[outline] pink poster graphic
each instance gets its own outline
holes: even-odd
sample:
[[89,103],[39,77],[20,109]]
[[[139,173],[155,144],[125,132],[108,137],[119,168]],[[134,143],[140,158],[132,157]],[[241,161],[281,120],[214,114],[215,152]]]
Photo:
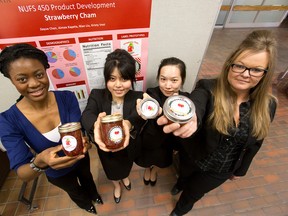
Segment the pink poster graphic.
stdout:
[[46,53],[50,66],[47,70],[50,82],[50,88],[57,90],[70,90],[74,92],[83,111],[92,88],[105,88],[103,73],[104,64],[107,54],[118,48],[126,49],[135,59],[137,63],[137,75],[136,90],[145,90],[145,80],[148,58],[148,38],[149,34],[151,6],[152,0],[128,0],[98,1],[84,0],[80,1],[72,0],[57,1],[53,0],[40,0],[36,1],[28,0],[22,0],[20,1],[12,0],[0,3],[1,17],[6,17],[0,20],[0,50],[7,46],[17,43],[28,43],[43,50]]

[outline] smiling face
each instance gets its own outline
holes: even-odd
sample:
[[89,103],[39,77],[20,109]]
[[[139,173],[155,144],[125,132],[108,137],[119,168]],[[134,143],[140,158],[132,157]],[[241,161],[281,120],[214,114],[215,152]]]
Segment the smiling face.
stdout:
[[[249,71],[247,70],[242,73],[237,73],[233,72],[231,66],[228,75],[228,81],[232,88],[236,93],[249,93],[250,89],[256,86],[265,75],[258,77],[253,77],[249,75]],[[269,57],[268,52],[264,51],[257,53],[252,53],[248,51],[245,51],[238,56],[233,63],[246,66],[248,68],[257,68],[266,69],[268,66],[268,61]]]
[[10,63],[9,72],[10,78],[13,85],[15,86],[19,93],[29,100],[34,101],[40,101],[47,96],[49,87],[49,80],[47,75],[46,70],[41,62],[35,59],[25,58],[20,58]]
[[118,68],[115,67],[115,68],[111,74],[109,79],[107,82],[107,87],[110,92],[112,95],[113,102],[114,101],[119,103],[124,101],[124,97],[126,94],[131,88],[132,84],[130,80],[126,80],[123,78],[122,77],[118,69]]
[[179,68],[175,65],[167,65],[161,68],[158,81],[159,87],[161,91],[164,95],[168,97],[173,95],[174,93],[178,93],[182,85],[182,80]]

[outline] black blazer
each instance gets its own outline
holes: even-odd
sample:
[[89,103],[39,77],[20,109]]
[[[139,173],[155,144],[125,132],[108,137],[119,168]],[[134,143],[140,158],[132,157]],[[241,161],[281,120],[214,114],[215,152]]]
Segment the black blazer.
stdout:
[[[211,92],[216,83],[216,79],[204,79],[198,81],[195,88],[191,93],[190,98],[195,103],[197,119],[198,123],[198,129],[191,137],[186,139],[182,139],[182,143],[187,155],[190,159],[194,161],[202,158],[213,152],[226,136],[220,133],[211,127],[211,125],[206,123],[209,116],[212,112],[214,108],[214,98]],[[263,142],[263,139],[259,140],[252,136],[250,130],[250,135],[247,140],[246,144],[243,146],[242,151],[238,160],[235,165],[233,174],[236,176],[244,176],[246,173],[254,157],[260,148]],[[274,117],[276,109],[276,101],[273,99],[270,104],[270,116],[272,121]]]
[[[84,111],[83,111],[81,119],[82,125],[93,141],[94,141],[94,124],[97,119],[98,115],[102,112],[106,112],[107,115],[111,115],[112,96],[108,89],[93,89],[89,96],[87,105]],[[143,97],[143,92],[129,90],[125,96],[123,106],[123,118],[130,121],[130,122],[134,127],[137,132],[139,132],[142,126],[145,121],[139,116],[136,110],[136,100]]]

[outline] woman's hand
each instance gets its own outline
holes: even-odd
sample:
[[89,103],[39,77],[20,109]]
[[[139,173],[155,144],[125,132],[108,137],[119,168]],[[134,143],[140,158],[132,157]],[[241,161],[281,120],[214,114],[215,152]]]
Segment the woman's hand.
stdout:
[[190,121],[181,126],[180,125],[179,123],[174,123],[168,124],[168,119],[164,116],[160,116],[162,117],[158,118],[157,123],[159,125],[165,125],[163,128],[164,133],[169,133],[173,132],[174,135],[183,138],[187,138],[191,136],[197,129],[197,117],[195,114]]
[[[59,157],[57,153],[57,152],[62,151],[62,145],[58,145],[58,146],[48,148],[43,151],[35,156],[35,158],[33,162],[37,167],[44,169],[49,167],[53,169],[57,170],[69,167],[76,163],[78,161],[84,158],[85,156],[86,155],[82,154],[78,156],[71,157],[67,156]],[[26,182],[27,182],[34,179],[42,173],[43,172],[37,172],[31,169],[30,164],[28,163],[21,166],[17,169],[17,174],[20,179]]]
[[92,148],[92,145],[88,138],[89,137],[84,136],[82,137],[83,147],[83,154],[85,154],[88,150]]
[[107,149],[105,144],[102,140],[101,131],[101,118],[107,115],[106,114],[105,112],[101,112],[103,113],[99,113],[98,117],[95,123],[94,124],[94,138],[95,142],[99,147],[102,150],[106,152],[109,152],[110,150],[111,149]]
[[[142,101],[147,98],[151,98],[147,93],[143,93],[143,99],[137,99],[136,102],[136,108],[138,115],[142,117],[142,119],[146,120],[148,119],[144,116],[142,114],[140,110],[141,110],[141,107],[140,106]],[[162,109],[159,105],[159,109],[158,116],[161,115],[162,111]]]
[[129,120],[123,120],[123,127],[125,136],[125,140],[123,146],[123,148],[125,148],[129,145],[130,135],[130,131],[132,128],[133,127]]
[[59,146],[52,147],[47,149],[43,151],[37,155],[34,161],[35,165],[41,168],[47,167],[48,166],[54,169],[60,169],[69,167],[73,165],[78,161],[84,158],[85,157],[84,153],[78,156],[69,157],[71,156],[65,156],[59,157],[57,153],[57,152],[62,151],[62,145],[57,145]]

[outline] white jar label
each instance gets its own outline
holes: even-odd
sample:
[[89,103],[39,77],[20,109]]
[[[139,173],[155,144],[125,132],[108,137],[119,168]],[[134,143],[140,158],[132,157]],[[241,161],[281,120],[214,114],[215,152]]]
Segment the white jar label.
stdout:
[[123,132],[121,127],[117,126],[113,127],[112,127],[109,132],[109,139],[116,144],[120,143],[122,141],[123,137]]
[[62,145],[65,150],[71,152],[69,151],[73,151],[77,146],[77,139],[75,137],[68,135],[67,135],[63,137],[62,140]]
[[144,116],[148,117],[152,116],[156,116],[158,112],[158,108],[157,103],[156,105],[153,101],[149,101],[149,100],[145,102],[144,102],[141,107],[141,111]]
[[189,105],[186,100],[180,99],[176,99],[172,101],[171,102],[170,106],[171,112],[172,110],[174,114],[180,117],[180,116],[184,116],[188,115],[191,111],[191,109]]

